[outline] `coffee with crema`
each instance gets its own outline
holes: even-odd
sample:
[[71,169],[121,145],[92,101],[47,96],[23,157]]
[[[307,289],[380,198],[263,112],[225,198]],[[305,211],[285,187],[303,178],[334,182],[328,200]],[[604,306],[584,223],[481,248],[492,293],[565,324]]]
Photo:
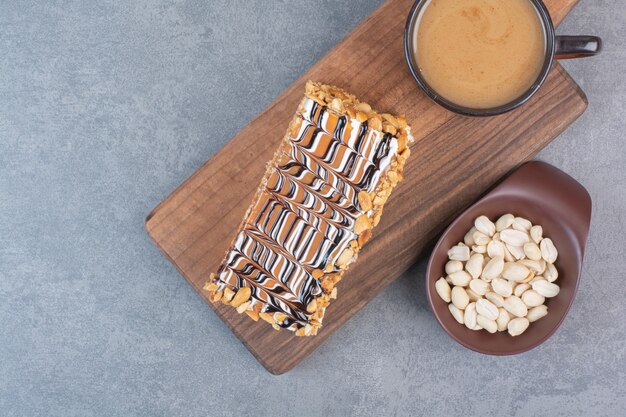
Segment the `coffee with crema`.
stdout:
[[537,11],[529,0],[431,0],[423,10],[414,35],[415,55],[422,77],[437,94],[458,105],[478,109],[494,108],[511,102],[526,92],[538,78],[545,60],[546,41],[543,26]]

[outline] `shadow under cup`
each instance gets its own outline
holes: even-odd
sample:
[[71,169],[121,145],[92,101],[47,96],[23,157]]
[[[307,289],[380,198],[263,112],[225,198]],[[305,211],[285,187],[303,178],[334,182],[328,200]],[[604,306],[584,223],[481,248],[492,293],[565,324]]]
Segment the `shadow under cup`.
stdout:
[[410,70],[416,82],[427,95],[438,104],[451,111],[468,116],[492,116],[508,112],[520,106],[529,100],[543,84],[551,68],[554,59],[565,59],[592,56],[598,54],[602,48],[602,42],[600,38],[595,36],[556,36],[552,20],[546,7],[541,0],[528,0],[536,9],[543,28],[545,39],[545,57],[541,69],[537,78],[523,94],[508,103],[492,108],[473,108],[460,105],[449,100],[437,93],[428,83],[423,76],[418,63],[415,51],[415,33],[419,26],[422,13],[432,0],[418,0],[411,9],[405,26],[404,39],[405,57]]

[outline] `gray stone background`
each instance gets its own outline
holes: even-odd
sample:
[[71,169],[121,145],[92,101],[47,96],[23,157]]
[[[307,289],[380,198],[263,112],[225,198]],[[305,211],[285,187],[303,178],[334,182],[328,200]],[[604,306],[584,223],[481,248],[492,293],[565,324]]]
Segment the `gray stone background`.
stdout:
[[557,334],[537,349],[514,357],[488,357],[464,349],[442,331],[427,308],[423,288],[424,262],[408,271],[298,367],[280,378],[267,374],[149,241],[142,224],[146,214],[321,56],[380,4],[382,0],[248,1],[153,0],[55,1],[0,0],[0,416],[265,415],[316,416],[345,415],[626,416],[625,277],[626,152],[624,146],[626,99],[625,9],[622,0],[583,0],[558,32],[599,34],[605,39],[605,51],[597,59],[572,61],[564,64],[588,95],[590,106],[580,119],[538,156],[572,175],[588,188],[594,202],[592,227],[580,290],[569,316]]

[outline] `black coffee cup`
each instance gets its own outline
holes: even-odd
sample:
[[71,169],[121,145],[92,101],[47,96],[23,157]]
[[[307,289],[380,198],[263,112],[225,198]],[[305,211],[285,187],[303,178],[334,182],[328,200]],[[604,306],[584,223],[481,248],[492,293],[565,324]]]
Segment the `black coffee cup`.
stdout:
[[527,102],[539,89],[547,77],[554,59],[566,59],[592,56],[598,54],[602,48],[602,40],[595,36],[560,36],[555,35],[554,25],[546,7],[541,0],[528,0],[536,9],[540,18],[545,34],[545,58],[540,73],[535,81],[522,95],[506,104],[491,108],[479,109],[462,106],[444,98],[431,88],[422,75],[414,51],[414,33],[418,28],[420,13],[431,0],[417,0],[410,12],[405,26],[404,39],[404,45],[406,61],[413,76],[420,87],[430,98],[443,107],[451,111],[468,116],[489,116],[501,114],[512,110]]

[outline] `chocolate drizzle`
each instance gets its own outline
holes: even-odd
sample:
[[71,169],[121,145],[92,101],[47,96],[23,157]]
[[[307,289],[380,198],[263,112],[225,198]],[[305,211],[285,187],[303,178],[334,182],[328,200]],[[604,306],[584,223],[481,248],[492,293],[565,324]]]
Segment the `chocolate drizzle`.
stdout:
[[342,251],[357,237],[353,231],[356,218],[363,213],[357,198],[359,191],[373,191],[397,152],[397,141],[392,135],[371,129],[365,124],[333,111],[306,97],[301,103],[289,130],[267,172],[261,187],[245,218],[244,223],[217,274],[217,283],[221,291],[226,286],[234,289],[244,286],[252,287],[251,304],[264,312],[283,312],[287,317],[280,325],[294,331],[310,322],[311,315],[305,310],[308,304],[323,293],[321,285],[311,274],[312,270],[339,271],[335,264]]

